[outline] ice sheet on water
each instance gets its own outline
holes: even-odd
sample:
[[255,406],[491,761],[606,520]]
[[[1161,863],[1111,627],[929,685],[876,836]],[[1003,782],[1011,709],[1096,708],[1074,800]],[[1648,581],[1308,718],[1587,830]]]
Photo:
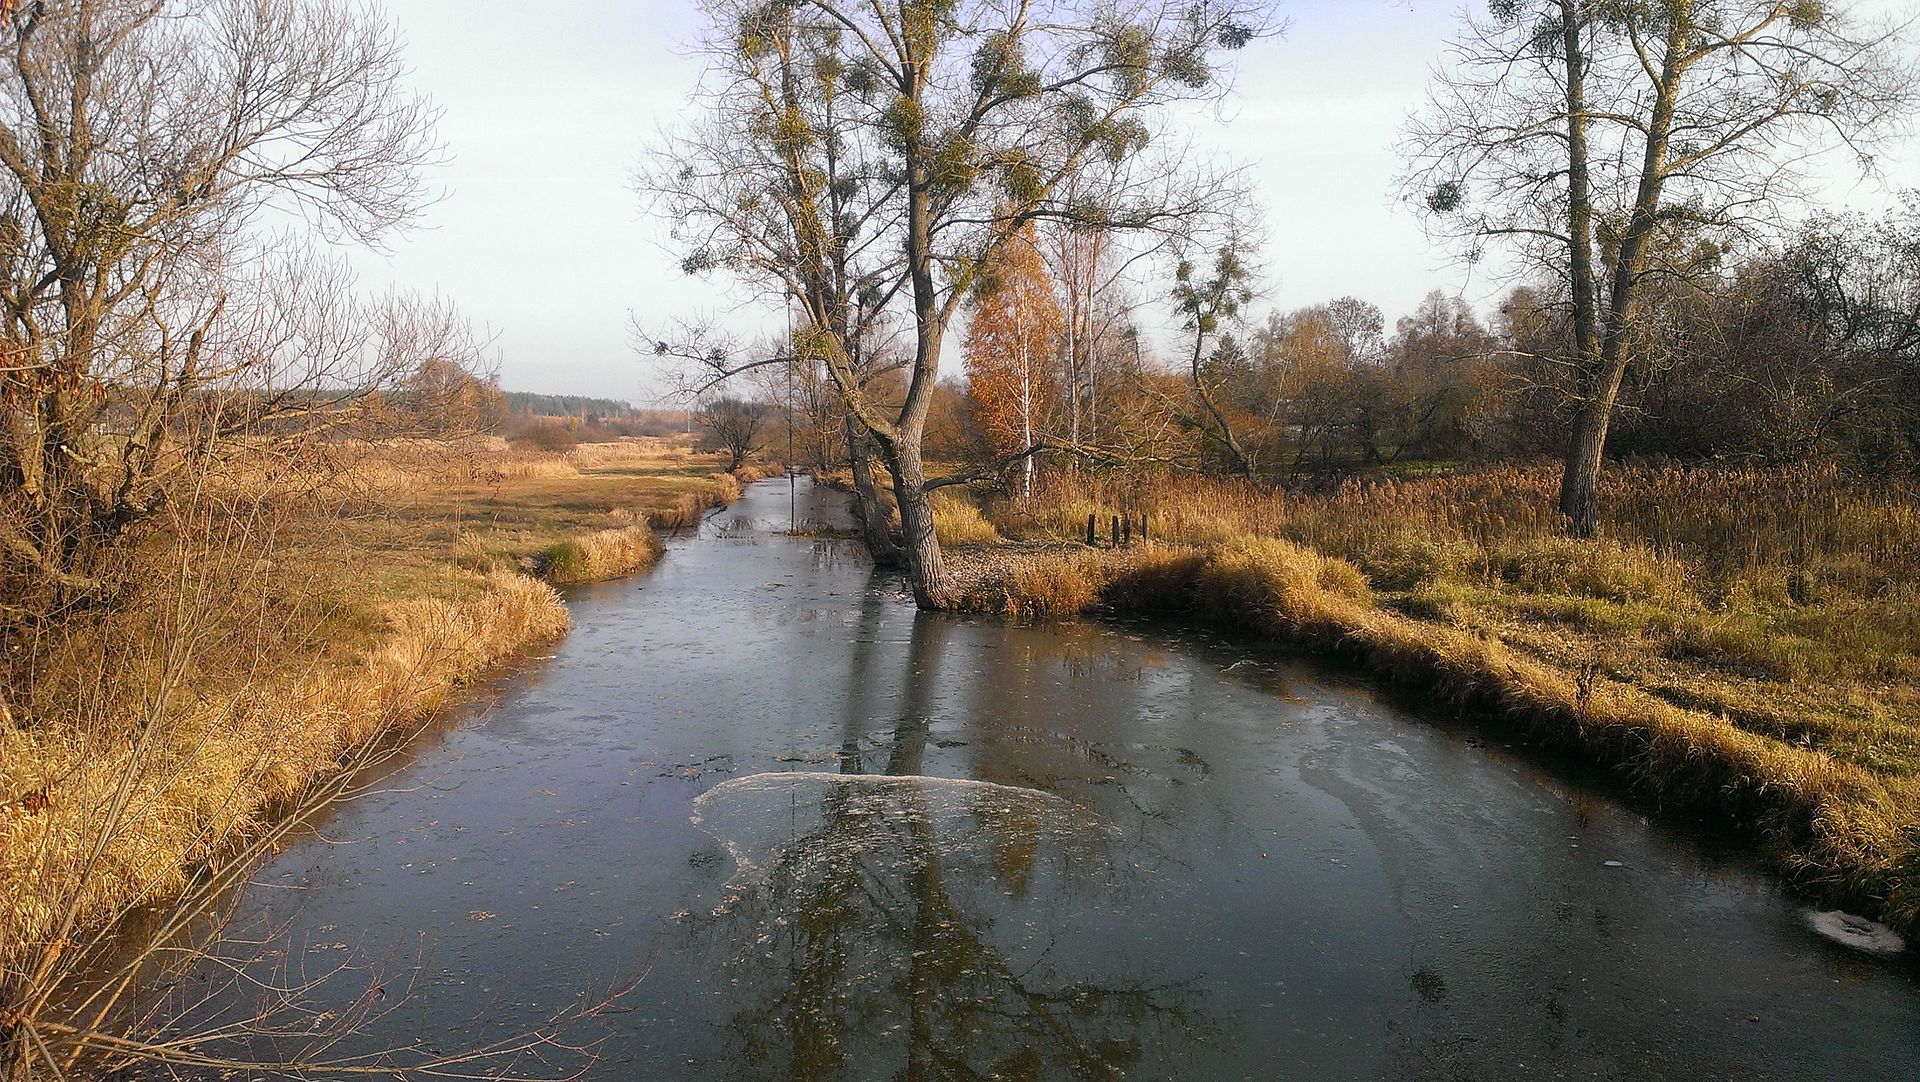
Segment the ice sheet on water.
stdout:
[[787,876],[807,879],[810,869],[853,863],[911,866],[936,858],[947,870],[1005,865],[1010,845],[1032,857],[1041,854],[1071,863],[1100,854],[1107,837],[1093,814],[1043,790],[991,782],[912,775],[843,774],[824,772],[773,772],[732,779],[696,798],[692,819],[725,846],[738,865],[737,883],[760,879],[776,866]]
[[1141,1077],[1167,1077],[1171,1054],[1198,1017],[1198,1000],[1183,983],[1143,971],[1105,935],[1125,922],[1134,881],[1119,853],[1125,842],[1082,808],[1045,792],[1015,785],[915,776],[849,775],[807,772],[759,774],[723,782],[696,800],[693,819],[732,851],[740,869],[709,913],[682,915],[691,942],[705,945],[723,979],[729,1026],[750,1051],[740,1058],[801,1076],[875,1080],[902,1077],[909,1062],[938,1063],[949,1077],[1118,1077],[1117,1064],[1142,1065]]

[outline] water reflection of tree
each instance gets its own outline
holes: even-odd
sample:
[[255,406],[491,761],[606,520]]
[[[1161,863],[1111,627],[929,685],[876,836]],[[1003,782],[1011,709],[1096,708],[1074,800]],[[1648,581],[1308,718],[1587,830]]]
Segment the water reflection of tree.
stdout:
[[1074,971],[1103,967],[1069,944],[1030,933],[1034,927],[1061,928],[1085,901],[1078,892],[1110,890],[1120,882],[1100,853],[1045,836],[1030,814],[1006,817],[976,805],[958,810],[934,806],[954,794],[946,787],[876,785],[863,778],[820,788],[818,821],[777,848],[747,887],[712,912],[711,923],[726,951],[726,975],[739,1000],[731,1025],[743,1044],[739,1076],[815,1079],[840,1073],[867,1077],[876,1062],[890,1065],[880,1076],[912,1079],[1064,1077],[1111,1078],[1130,1064],[1159,1059],[1201,1027],[1193,993],[1181,984]]
[[[1140,1063],[1163,1062],[1207,1027],[1192,988],[1118,973],[1112,958],[1039,930],[1068,928],[1076,917],[1118,908],[1130,879],[1106,849],[1106,836],[1053,797],[1002,788],[956,788],[946,783],[859,777],[777,789],[755,812],[794,823],[742,889],[700,921],[719,944],[737,1007],[730,1024],[741,1046],[732,1077],[810,1079],[840,1076],[922,1079],[1116,1078]],[[912,669],[884,766],[887,775],[908,780],[922,769],[944,622],[916,619],[908,654]],[[866,716],[857,691],[849,705],[841,771],[860,774],[858,731]],[[872,640],[878,612],[863,614],[861,640]]]

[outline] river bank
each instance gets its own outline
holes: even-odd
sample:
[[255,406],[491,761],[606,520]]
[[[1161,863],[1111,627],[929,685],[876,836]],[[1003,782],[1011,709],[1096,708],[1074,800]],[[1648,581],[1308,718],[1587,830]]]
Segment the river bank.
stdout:
[[[727,474],[721,457],[695,453],[685,440],[636,439],[555,453],[512,449],[495,440],[340,447],[296,487],[276,478],[276,517],[241,524],[270,539],[242,545],[209,530],[179,541],[180,555],[158,554],[156,567],[179,573],[179,586],[156,602],[105,616],[71,634],[0,739],[0,989],[21,998],[49,985],[125,914],[207,882],[211,868],[270,839],[276,820],[326,798],[329,784],[427,723],[458,691],[505,659],[565,633],[569,616],[555,585],[599,580],[646,570],[663,552],[657,530],[689,528],[707,508],[733,500],[759,473]],[[270,482],[249,476],[233,484],[259,486]]]
[[[233,930],[276,929],[289,956],[247,962],[246,978],[364,958],[309,1003],[343,1013],[376,982],[401,991],[330,1055],[475,1047],[527,1031],[617,988],[619,1002],[564,1036],[592,1053],[545,1063],[545,1074],[728,1080],[890,1078],[928,1064],[976,1076],[1330,1080],[1612,1077],[1805,1080],[1908,1076],[1920,1062],[1920,987],[1910,966],[1833,946],[1808,926],[1807,906],[1753,867],[1745,851],[1641,815],[1576,779],[1375,696],[1364,681],[1246,644],[1247,635],[1078,621],[1045,624],[916,611],[898,576],[872,570],[842,527],[845,502],[802,481],[764,483],[681,539],[651,575],[568,589],[574,629],[545,656],[504,675],[415,752],[403,771],[261,869]],[[179,1022],[183,1033],[250,1003],[244,984]],[[813,536],[790,535],[792,505]]]
[[[1746,477],[1772,498],[1730,500],[1722,512],[1747,517],[1744,533],[1677,497],[1701,478],[1616,476],[1612,502],[1662,514],[1669,544],[1656,544],[1629,511],[1602,540],[1581,547],[1524,518],[1536,479],[1507,470],[1505,476],[1405,483],[1314,498],[1287,498],[1205,481],[1155,486],[1060,481],[1031,501],[948,508],[955,554],[970,609],[1047,618],[1096,611],[1174,618],[1340,657],[1382,680],[1499,727],[1525,743],[1597,765],[1665,812],[1730,826],[1756,842],[1777,872],[1828,902],[1872,914],[1911,934],[1920,924],[1920,732],[1912,726],[1914,645],[1897,631],[1920,611],[1900,572],[1899,508],[1827,477],[1796,501],[1784,478]],[[1152,541],[1125,548],[1110,544],[1111,520],[1145,515]],[[1738,567],[1710,566],[1729,544],[1749,547]],[[1799,546],[1794,561],[1767,559],[1766,545]],[[1088,514],[1099,524],[1100,547],[1083,543]],[[1497,525],[1462,523],[1478,513]],[[1670,543],[1692,530],[1694,545]]]

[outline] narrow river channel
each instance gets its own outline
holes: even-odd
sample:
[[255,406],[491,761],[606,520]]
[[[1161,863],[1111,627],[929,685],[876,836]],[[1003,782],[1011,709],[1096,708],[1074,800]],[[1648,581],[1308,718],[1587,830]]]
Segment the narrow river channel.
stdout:
[[[787,538],[788,483],[759,483],[643,577],[573,591],[573,630],[551,657],[527,661],[416,752],[409,765],[264,870],[245,905],[289,920],[303,968],[360,956],[414,987],[373,1023],[369,1041],[457,1048],[530,1027],[597,991],[645,976],[579,1038],[601,1040],[589,1076],[610,1079],[1761,1079],[1920,1079],[1920,974],[1910,961],[1857,955],[1810,932],[1802,905],[1734,853],[1659,823],[1462,729],[1423,722],[1345,678],[1214,639],[1088,623],[1040,627],[920,613],[846,541]],[[799,482],[802,519],[843,516],[841,497]]]

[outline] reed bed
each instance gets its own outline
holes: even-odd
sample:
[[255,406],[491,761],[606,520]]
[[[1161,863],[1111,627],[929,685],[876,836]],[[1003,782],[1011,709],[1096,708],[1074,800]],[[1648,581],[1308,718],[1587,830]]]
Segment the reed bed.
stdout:
[[[1770,470],[1628,466],[1602,475],[1600,536],[1619,548],[1643,551],[1646,558],[1672,564],[1693,583],[1728,591],[1743,587],[1762,597],[1785,598],[1794,575],[1871,593],[1920,577],[1920,489],[1913,481],[1859,480],[1830,467]],[[1556,503],[1558,470],[1543,466],[1502,468],[1413,480],[1351,480],[1327,494],[1282,495],[1248,484],[1162,475],[1119,481],[1068,474],[1049,478],[1029,515],[1044,527],[1070,535],[1082,529],[1087,515],[1148,511],[1157,538],[1200,546],[1239,536],[1280,536],[1364,562],[1424,540],[1441,548],[1465,544],[1496,556],[1533,543],[1561,544],[1563,531]]]
[[692,489],[679,492],[663,505],[648,511],[648,520],[654,528],[669,530],[690,529],[696,527],[710,509],[730,503],[739,498],[743,485],[734,474],[718,473]]
[[990,543],[1000,540],[1000,535],[978,506],[964,492],[949,487],[935,490],[931,495],[930,500],[937,538],[943,547],[952,547]]
[[683,462],[696,454],[685,441],[664,437],[649,437],[639,436],[604,442],[579,444],[563,454],[564,458],[581,470],[592,470],[639,461],[664,464]]
[[489,456],[474,464],[474,479],[495,483],[513,480],[544,480],[565,479],[579,476],[582,472],[579,466],[564,456],[548,452],[532,451],[517,451],[495,456]]
[[993,517],[1013,536],[1080,537],[1089,513],[1103,526],[1113,514],[1145,515],[1153,539],[1207,549],[1241,537],[1279,537],[1352,562],[1402,610],[1454,622],[1469,621],[1474,611],[1585,635],[1630,635],[1655,656],[1717,668],[1728,676],[1765,680],[1827,678],[1869,683],[1920,678],[1920,493],[1911,482],[1865,482],[1830,469],[1761,471],[1630,467],[1611,471],[1603,478],[1601,534],[1590,542],[1564,538],[1555,504],[1556,472],[1543,467],[1502,469],[1410,481],[1354,481],[1328,494],[1287,496],[1240,483],[1160,476],[1120,481],[1056,474],[1032,501],[997,508]]

